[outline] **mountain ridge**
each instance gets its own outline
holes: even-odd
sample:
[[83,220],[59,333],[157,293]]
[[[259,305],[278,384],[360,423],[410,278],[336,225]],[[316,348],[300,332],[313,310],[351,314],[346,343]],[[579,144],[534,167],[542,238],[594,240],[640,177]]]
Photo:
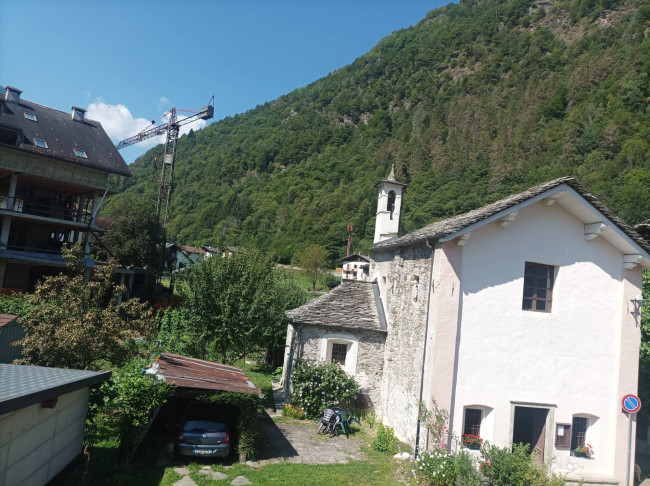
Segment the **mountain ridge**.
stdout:
[[[631,225],[650,218],[650,122],[647,112],[650,68],[649,7],[647,2],[566,0],[537,2],[517,0],[508,2],[461,2],[430,11],[417,25],[391,33],[358,59],[322,78],[242,114],[226,118],[179,139],[169,238],[179,243],[254,246],[274,251],[284,263],[311,242],[325,245],[333,260],[345,254],[347,222],[354,222],[353,248],[364,251],[371,245],[376,203],[375,182],[385,177],[395,162],[398,178],[409,184],[404,200],[402,232],[411,231],[436,220],[473,209],[547,180],[571,174]],[[162,153],[159,145],[131,164],[135,176],[125,184],[126,192],[138,192],[156,200],[157,186],[151,183],[151,160]]]

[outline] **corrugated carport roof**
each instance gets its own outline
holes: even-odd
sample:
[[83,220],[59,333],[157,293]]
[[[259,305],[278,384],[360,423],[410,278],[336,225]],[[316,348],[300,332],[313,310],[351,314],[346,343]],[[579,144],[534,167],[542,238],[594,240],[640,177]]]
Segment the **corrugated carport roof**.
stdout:
[[250,380],[240,368],[170,353],[162,353],[157,361],[157,369],[156,374],[166,382],[180,387],[205,390],[239,392],[260,394],[261,392]]

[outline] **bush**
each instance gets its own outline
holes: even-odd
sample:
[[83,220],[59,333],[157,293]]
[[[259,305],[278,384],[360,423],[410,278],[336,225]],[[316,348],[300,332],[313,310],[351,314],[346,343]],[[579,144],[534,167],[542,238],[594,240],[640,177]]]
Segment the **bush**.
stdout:
[[456,478],[455,486],[481,486],[482,482],[480,473],[477,471],[476,462],[473,456],[469,452],[462,450],[455,456],[454,461],[455,476]]
[[529,445],[515,444],[511,453],[507,448],[502,448],[492,445],[487,445],[483,447],[482,454],[488,465],[482,468],[483,475],[489,480],[491,485],[498,486],[529,486],[528,479],[532,465],[531,458],[528,452]]
[[347,400],[355,399],[358,393],[358,386],[355,380],[347,375],[343,369],[336,363],[322,364],[316,364],[310,360],[298,361],[292,376],[293,390],[292,398],[294,402],[302,407],[308,417],[314,418],[320,415],[321,411],[333,403],[340,403]]
[[456,476],[456,470],[453,457],[449,455],[444,449],[434,449],[432,452],[424,451],[418,457],[416,464],[416,475],[418,480],[418,484],[424,484],[434,486],[453,486]]
[[387,427],[380,423],[377,430],[377,434],[376,438],[372,441],[371,445],[372,449],[378,452],[391,453],[395,453],[397,444],[393,429],[389,427]]
[[282,411],[282,415],[290,417],[301,420],[307,416],[304,411],[301,407],[288,404],[285,405]]

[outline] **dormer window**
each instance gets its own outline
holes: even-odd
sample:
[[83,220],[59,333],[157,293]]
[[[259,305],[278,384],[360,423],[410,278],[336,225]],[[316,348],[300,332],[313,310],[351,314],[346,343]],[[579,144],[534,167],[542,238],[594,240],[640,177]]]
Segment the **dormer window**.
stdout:
[[86,153],[84,150],[76,148],[74,148],[74,152],[77,157],[86,158],[88,158]]
[[29,120],[32,121],[36,122],[37,120],[37,119],[36,115],[29,113],[24,113],[24,117]]
[[35,138],[34,140],[34,144],[39,147],[44,148],[48,148],[48,146],[45,140]]

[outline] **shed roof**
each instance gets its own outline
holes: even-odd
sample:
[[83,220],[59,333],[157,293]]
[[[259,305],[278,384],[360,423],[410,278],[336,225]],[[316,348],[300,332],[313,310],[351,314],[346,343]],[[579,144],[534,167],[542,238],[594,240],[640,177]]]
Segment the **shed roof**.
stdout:
[[260,394],[261,392],[250,380],[240,368],[170,353],[162,353],[155,364],[146,374],[156,375],[166,382],[180,387],[206,390],[239,392]]
[[205,249],[201,247],[193,247],[193,246],[177,244],[176,247],[182,251],[186,253],[203,254],[207,253]]
[[294,323],[349,329],[358,329],[385,332],[387,328],[386,321],[379,295],[377,283],[357,281],[345,281],[340,285],[321,296],[314,299],[300,307],[286,312],[287,317]]
[[387,240],[374,244],[371,250],[379,250],[422,243],[426,240],[436,239],[440,240],[466,230],[471,226],[484,221],[500,213],[535,199],[562,186],[570,188],[610,221],[625,235],[637,245],[646,252],[650,252],[650,245],[636,232],[619,218],[585,188],[577,183],[573,177],[562,177],[539,185],[517,194],[510,196],[488,205],[459,215],[436,222],[400,237]]
[[7,324],[17,319],[17,316],[13,315],[5,314],[0,314],[0,328],[1,328]]
[[[3,114],[0,120],[0,126],[18,131],[22,134],[21,142],[16,148],[6,145],[2,146],[49,157],[116,174],[130,177],[131,173],[126,163],[104,130],[100,122],[85,118],[83,122],[73,120],[71,112],[64,112],[22,99],[18,102],[6,100],[3,92],[0,96],[0,110]],[[47,148],[37,147],[33,139],[46,140]],[[74,148],[83,150],[88,158],[76,156]],[[36,115],[36,122],[26,118],[25,114]]]
[[77,390],[104,382],[111,376],[111,372],[101,372],[33,366],[6,364],[0,363],[0,415],[7,413],[57,397]]

